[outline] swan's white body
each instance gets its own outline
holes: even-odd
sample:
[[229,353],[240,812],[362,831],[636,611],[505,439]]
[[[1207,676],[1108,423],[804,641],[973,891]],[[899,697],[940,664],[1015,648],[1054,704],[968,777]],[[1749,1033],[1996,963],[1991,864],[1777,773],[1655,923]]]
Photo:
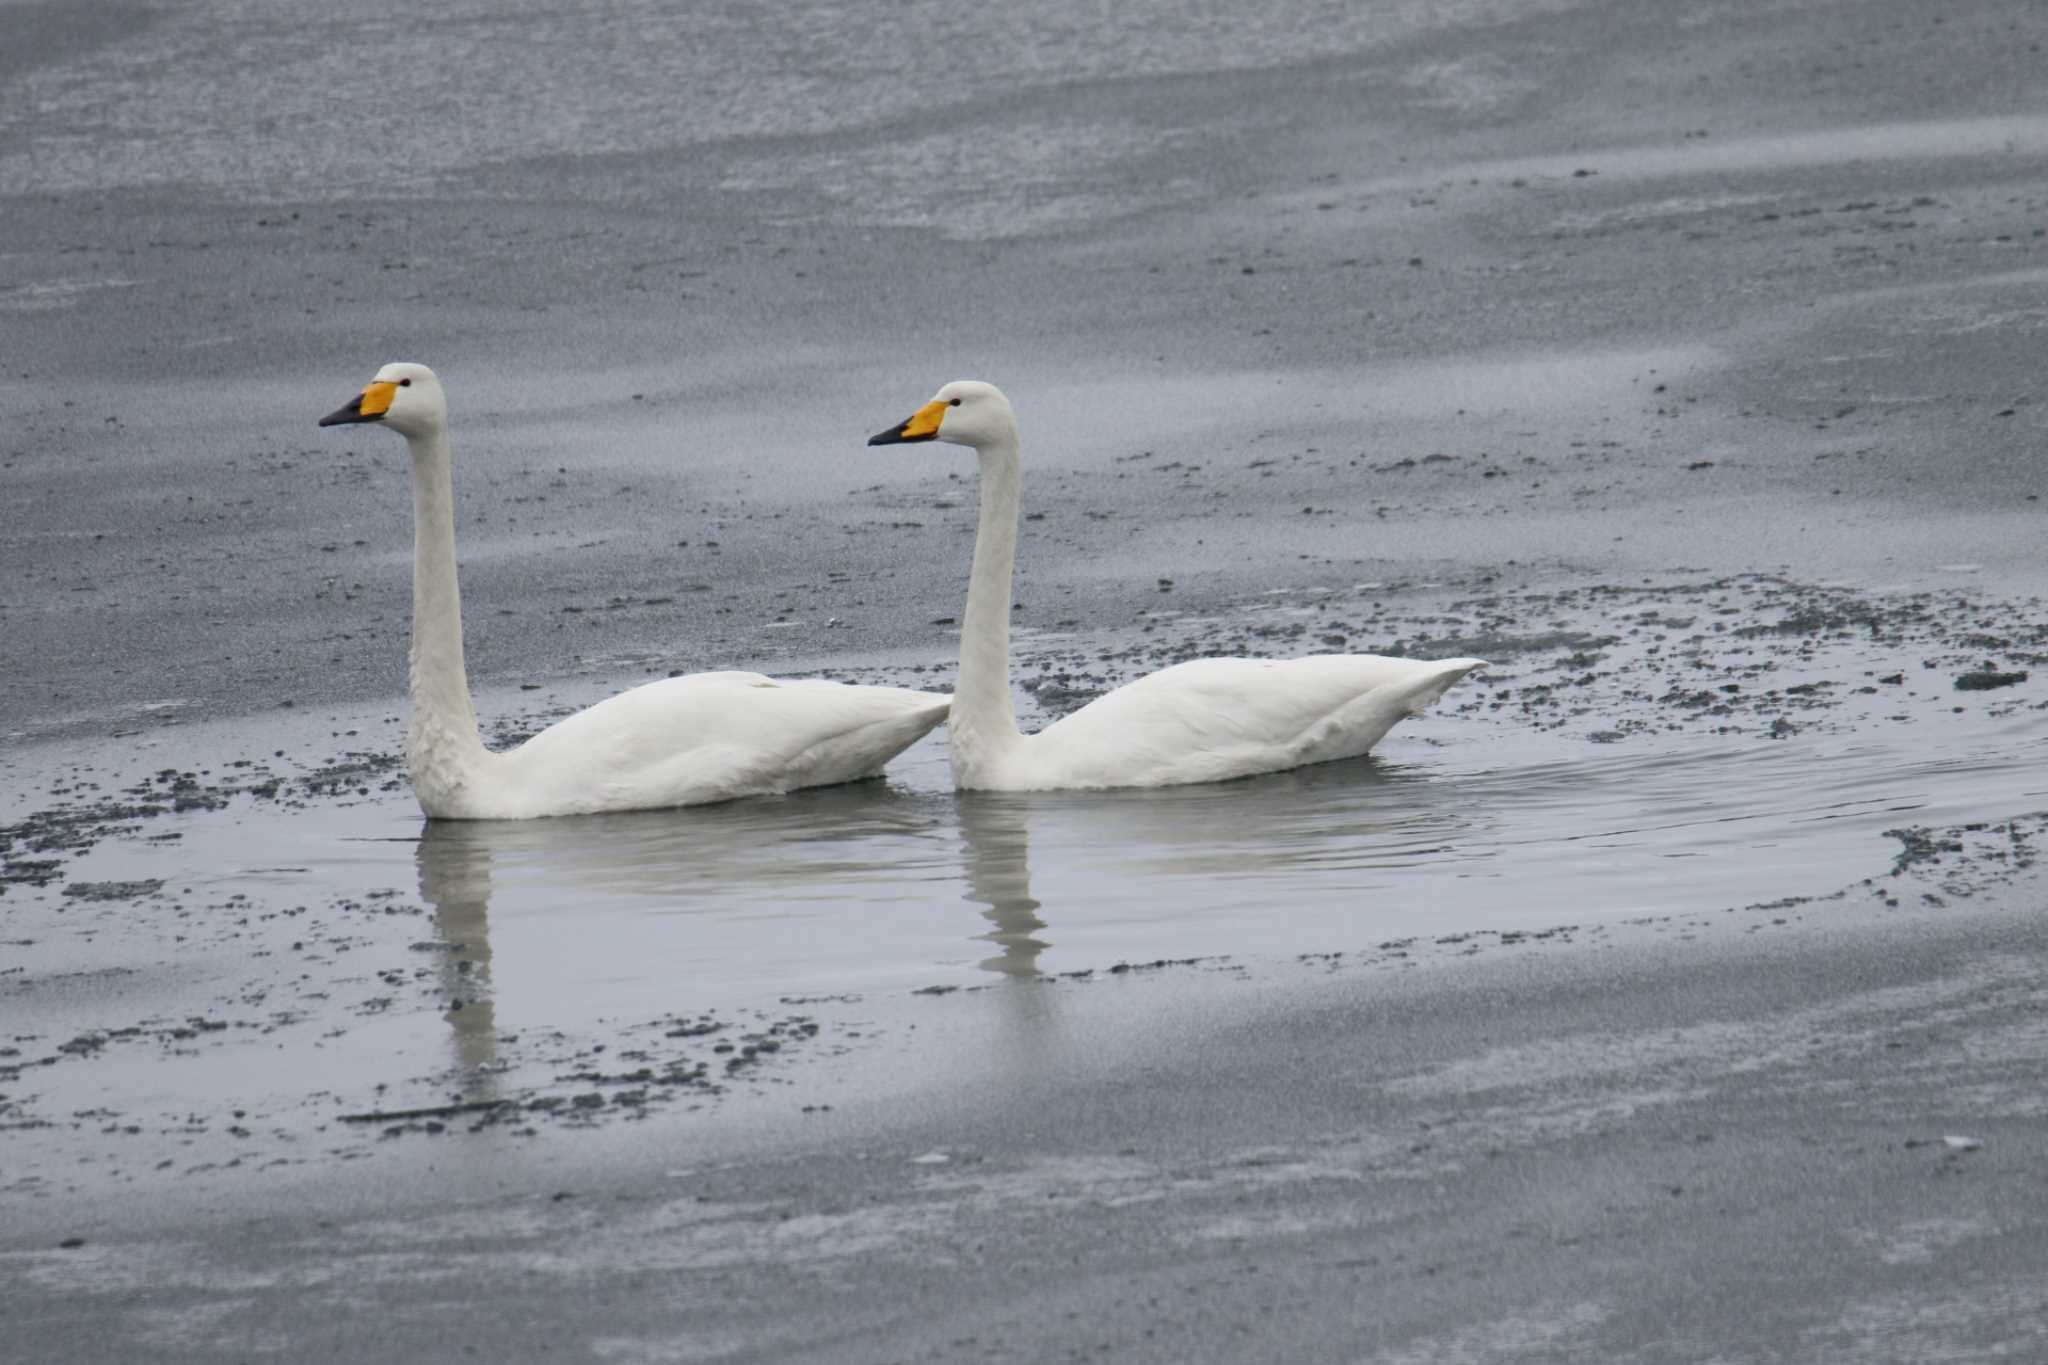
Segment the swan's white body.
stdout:
[[1163,786],[1223,780],[1363,755],[1401,719],[1421,712],[1482,661],[1468,658],[1428,661],[1361,655],[1322,655],[1282,661],[1217,657],[1179,664],[1114,690],[1032,736],[1017,728],[1010,689],[1008,631],[1021,482],[1017,429],[1010,403],[993,385],[962,380],[946,386],[910,420],[871,439],[871,444],[937,439],[974,447],[981,473],[980,517],[961,635],[961,659],[949,723],[952,773],[960,789],[1018,791]]
[[914,690],[772,679],[754,672],[719,672],[669,678],[634,688],[562,720],[509,751],[491,752],[481,743],[464,665],[445,398],[433,371],[417,364],[386,365],[355,402],[322,420],[322,425],[378,420],[404,434],[410,447],[415,539],[408,760],[416,797],[430,819],[510,819],[687,806],[855,780],[879,774],[886,762],[945,719],[949,698]]

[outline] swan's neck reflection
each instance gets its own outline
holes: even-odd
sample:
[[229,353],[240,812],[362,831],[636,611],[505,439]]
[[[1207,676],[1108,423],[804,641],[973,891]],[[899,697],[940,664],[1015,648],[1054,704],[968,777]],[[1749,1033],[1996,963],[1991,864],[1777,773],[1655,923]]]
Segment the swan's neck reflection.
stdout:
[[1026,800],[1013,796],[963,793],[958,802],[967,863],[967,899],[984,907],[981,913],[994,927],[979,939],[997,945],[1002,951],[979,964],[983,969],[1019,978],[1038,976],[1037,957],[1049,945],[1034,935],[1048,926],[1037,914],[1041,903],[1031,895]]
[[416,864],[420,895],[433,911],[437,938],[447,948],[440,954],[439,981],[444,1011],[452,1029],[456,1065],[477,1092],[467,1098],[494,1098],[496,1042],[488,919],[492,857],[485,826],[469,822],[428,822],[417,845]]

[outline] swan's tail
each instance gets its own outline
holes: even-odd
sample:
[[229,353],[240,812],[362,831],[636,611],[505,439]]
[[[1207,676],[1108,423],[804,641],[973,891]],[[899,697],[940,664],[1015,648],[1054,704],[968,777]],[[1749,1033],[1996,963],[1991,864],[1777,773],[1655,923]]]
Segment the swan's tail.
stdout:
[[827,752],[814,752],[820,763],[819,770],[806,778],[802,785],[825,785],[881,775],[887,763],[947,719],[952,699],[949,695],[921,692],[908,689],[870,689],[890,692],[901,708],[835,740]]
[[1485,661],[1472,657],[1436,661],[1419,661],[1423,669],[1402,690],[1400,699],[1409,716],[1420,715],[1439,700],[1447,690],[1473,670],[1487,666]]

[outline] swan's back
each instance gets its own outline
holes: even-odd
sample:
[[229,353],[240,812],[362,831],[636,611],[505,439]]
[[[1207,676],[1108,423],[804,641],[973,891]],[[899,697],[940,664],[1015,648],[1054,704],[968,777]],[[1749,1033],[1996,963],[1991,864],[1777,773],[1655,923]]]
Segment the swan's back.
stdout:
[[1474,659],[1426,661],[1367,655],[1321,655],[1289,660],[1211,658],[1175,665],[1114,690],[1027,740],[1018,752],[1020,770],[1037,786],[1140,787],[1220,780],[1362,755],[1402,719],[1425,709],[1481,661]]
[[481,811],[484,818],[517,817],[525,807],[551,814],[686,806],[876,776],[889,759],[945,719],[949,697],[900,688],[855,686],[821,680],[780,680],[749,672],[716,672],[664,679],[631,689],[564,719],[496,759],[495,787],[521,809]]

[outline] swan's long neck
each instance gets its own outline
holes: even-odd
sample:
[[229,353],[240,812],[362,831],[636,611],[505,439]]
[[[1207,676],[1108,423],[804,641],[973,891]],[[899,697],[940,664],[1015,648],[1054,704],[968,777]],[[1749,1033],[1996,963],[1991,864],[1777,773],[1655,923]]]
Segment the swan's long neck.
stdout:
[[980,513],[968,594],[962,621],[960,663],[949,721],[952,761],[956,779],[968,777],[1021,742],[1010,691],[1009,626],[1021,483],[1018,442],[1014,431],[980,448]]
[[466,677],[456,559],[451,465],[446,429],[441,427],[409,439],[415,526],[412,636],[409,661],[411,715],[408,736],[408,758],[417,795],[429,815],[452,813],[449,802],[478,777],[489,757],[480,740]]

